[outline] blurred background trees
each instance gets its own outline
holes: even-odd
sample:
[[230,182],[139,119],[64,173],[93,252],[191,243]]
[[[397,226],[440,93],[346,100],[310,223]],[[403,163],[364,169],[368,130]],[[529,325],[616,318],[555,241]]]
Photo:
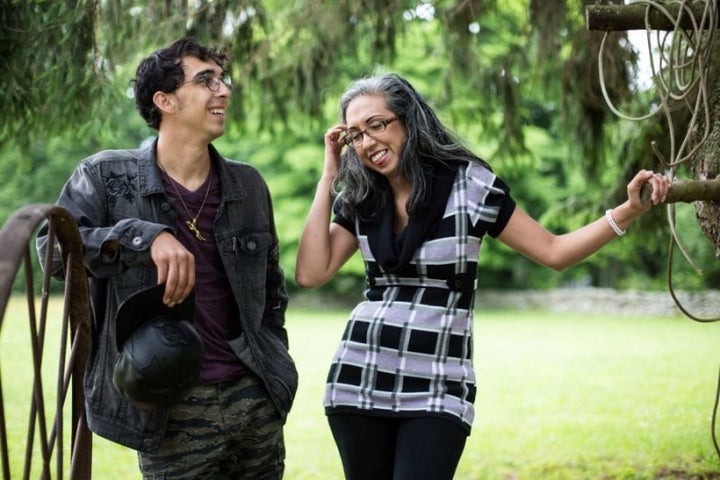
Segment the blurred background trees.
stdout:
[[[591,220],[624,199],[626,183],[639,168],[663,170],[649,144],[665,134],[656,122],[632,123],[614,118],[601,93],[597,66],[601,34],[585,28],[584,5],[599,2],[564,0],[386,0],[113,0],[0,0],[0,222],[25,203],[54,202],[64,181],[81,158],[103,148],[132,148],[153,134],[134,110],[130,82],[139,59],[180,36],[193,35],[203,42],[223,45],[231,55],[234,88],[227,134],[214,143],[225,156],[250,163],[259,168],[271,186],[282,247],[281,257],[291,289],[297,241],[322,167],[322,133],[337,120],[338,96],[352,79],[377,72],[396,71],[410,80],[434,105],[443,119],[508,182],[519,204],[555,232],[565,232]],[[647,288],[664,288],[669,236],[664,208],[644,216],[621,241],[614,242],[579,266],[561,274],[542,269],[494,241],[486,240],[481,261],[480,286],[498,288],[547,288],[566,284]],[[604,48],[604,79],[608,95],[616,105],[642,109],[651,97],[639,66],[639,48],[623,31],[609,35]],[[702,277],[685,268],[675,266],[676,288],[714,288],[719,272],[712,245],[701,236],[691,207],[677,208],[678,226],[686,233],[685,244],[705,271]],[[339,277],[321,290],[335,293],[355,292],[364,275],[361,260],[355,257]]]

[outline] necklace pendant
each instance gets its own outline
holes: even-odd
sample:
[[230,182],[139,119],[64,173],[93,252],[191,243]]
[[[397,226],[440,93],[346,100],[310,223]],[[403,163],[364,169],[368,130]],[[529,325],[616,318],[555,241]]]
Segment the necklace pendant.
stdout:
[[192,220],[189,220],[185,222],[189,230],[195,235],[198,240],[202,241],[206,241],[197,227],[196,222],[197,224],[197,218],[193,218]]

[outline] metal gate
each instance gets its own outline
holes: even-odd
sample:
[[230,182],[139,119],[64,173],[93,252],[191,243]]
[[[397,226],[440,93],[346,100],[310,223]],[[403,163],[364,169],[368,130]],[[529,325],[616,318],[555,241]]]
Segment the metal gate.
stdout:
[[[0,363],[0,459],[4,480],[23,478],[86,480],[91,478],[92,436],[87,427],[84,407],[83,376],[91,344],[91,314],[87,278],[82,258],[83,249],[78,229],[73,219],[65,209],[51,204],[36,204],[22,207],[0,228],[0,340],[9,333],[4,330],[6,311],[15,282],[24,277],[30,345],[12,347],[30,349],[33,367],[28,369],[28,378],[21,380],[31,383],[27,407],[21,414],[27,416],[27,430],[23,432],[8,432],[7,414],[17,415],[17,408],[6,410],[7,400],[22,404],[23,399],[6,398],[3,389],[3,379],[19,372],[5,372]],[[65,278],[61,318],[48,318],[51,280],[48,268],[42,268],[41,294],[36,295],[33,264],[36,230],[46,219],[49,224],[49,242],[58,241],[65,271]],[[13,444],[14,452],[24,449],[24,459],[11,458],[9,440],[19,436],[24,439],[24,447]],[[54,385],[46,385],[42,371],[51,368]],[[51,265],[54,248],[47,248],[47,258],[38,259],[44,265]],[[48,325],[59,327],[60,335],[47,336]],[[46,348],[51,342],[59,342],[56,349]],[[44,355],[48,350],[60,353],[56,356]],[[22,476],[12,469],[22,467]],[[46,403],[47,396],[56,400]],[[70,438],[70,445],[66,445],[66,437]]]

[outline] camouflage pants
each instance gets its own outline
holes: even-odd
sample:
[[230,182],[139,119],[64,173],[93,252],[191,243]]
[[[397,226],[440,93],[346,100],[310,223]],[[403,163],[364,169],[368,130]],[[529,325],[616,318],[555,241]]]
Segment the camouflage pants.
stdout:
[[139,464],[145,480],[172,480],[228,479],[277,480],[283,477],[285,453],[283,434],[283,422],[257,377],[248,373],[239,380],[223,384],[195,387],[182,402],[170,410],[166,437],[158,451],[151,454],[139,452]]

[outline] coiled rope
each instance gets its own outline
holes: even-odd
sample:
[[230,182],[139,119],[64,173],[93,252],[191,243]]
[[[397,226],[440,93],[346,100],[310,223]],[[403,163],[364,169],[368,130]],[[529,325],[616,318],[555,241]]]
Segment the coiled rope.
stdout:
[[[644,0],[631,2],[635,5],[645,6],[645,28],[650,67],[656,99],[645,114],[634,116],[623,112],[613,104],[607,92],[602,59],[608,32],[603,36],[598,57],[598,64],[601,88],[606,104],[617,117],[630,121],[643,121],[661,114],[667,123],[669,135],[669,158],[665,158],[653,140],[651,144],[654,154],[667,169],[666,174],[674,180],[677,167],[690,161],[707,139],[711,130],[711,122],[707,79],[713,43],[718,26],[717,0],[678,0],[661,3]],[[666,206],[671,234],[667,270],[668,287],[673,300],[683,314],[693,320],[705,323],[719,321],[720,317],[700,318],[687,310],[676,295],[672,281],[672,269],[674,246],[678,247],[686,260],[699,275],[703,273],[690,257],[680,241],[675,224],[675,206],[671,203]],[[720,447],[717,439],[716,426],[720,401],[720,374],[719,370],[711,422],[711,436],[716,453],[720,458]],[[677,138],[677,127],[674,121],[678,111],[684,108],[689,110],[690,123],[683,126],[685,132],[683,138]],[[653,30],[650,24],[651,12],[662,15],[674,26],[668,31]],[[657,48],[653,50],[653,34]],[[697,139],[698,132],[702,132],[701,138]]]

